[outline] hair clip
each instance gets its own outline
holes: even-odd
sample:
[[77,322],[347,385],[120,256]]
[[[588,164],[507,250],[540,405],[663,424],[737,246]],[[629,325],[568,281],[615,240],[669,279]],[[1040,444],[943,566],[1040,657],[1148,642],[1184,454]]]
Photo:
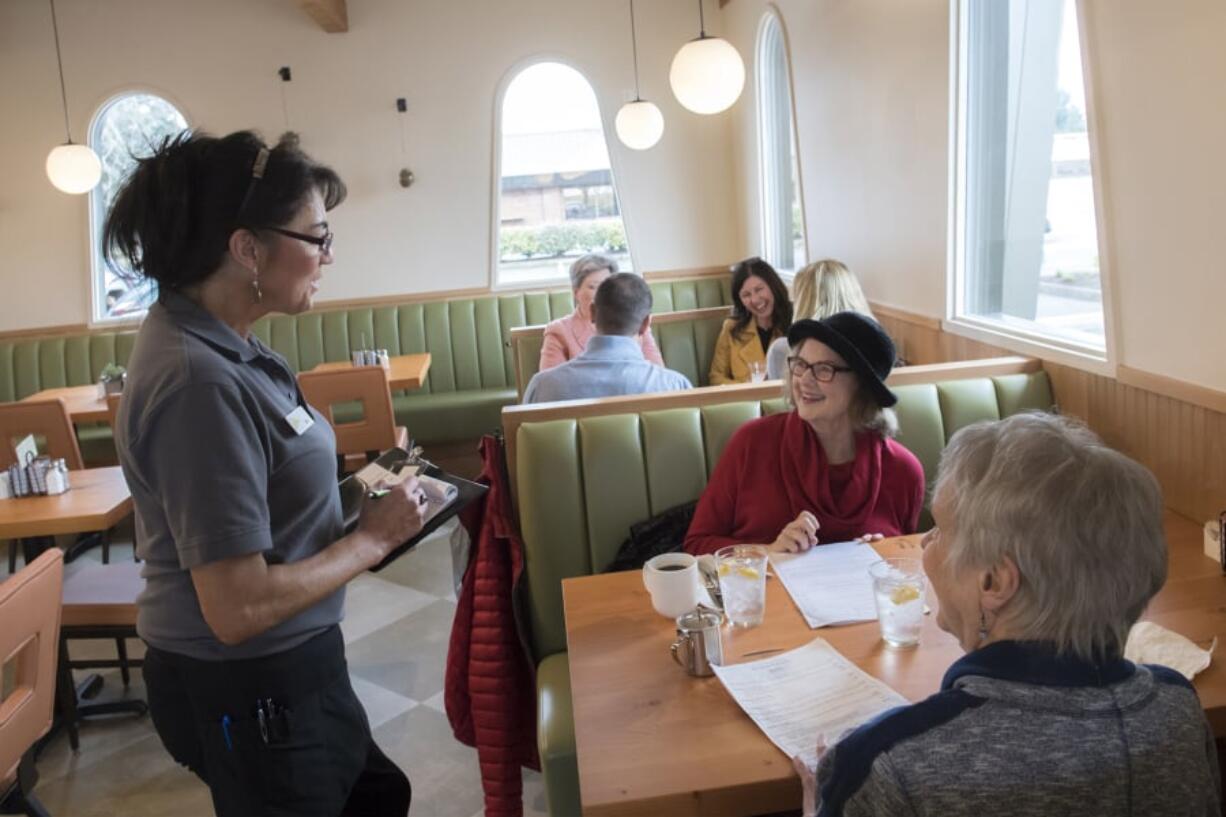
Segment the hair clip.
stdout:
[[261,146],[253,165],[252,174],[253,179],[262,179],[264,175],[267,164],[269,160],[271,151],[266,147]]

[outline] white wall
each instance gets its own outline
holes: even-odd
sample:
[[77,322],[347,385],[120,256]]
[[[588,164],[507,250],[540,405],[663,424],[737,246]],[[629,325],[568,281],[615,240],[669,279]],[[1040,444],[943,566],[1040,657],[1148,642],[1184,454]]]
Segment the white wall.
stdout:
[[1090,67],[1096,93],[1091,101],[1100,128],[1101,160],[1116,288],[1121,364],[1226,391],[1226,116],[1226,5],[1219,0],[1175,0],[1158,4],[1137,1],[1093,0],[1087,4]]
[[[1094,168],[1103,186],[1108,241],[1103,253],[1116,314],[1116,363],[1226,391],[1226,274],[1221,237],[1226,234],[1226,110],[1221,101],[1226,84],[1226,6],[1218,0],[1085,0],[1092,114],[1101,150]],[[791,48],[810,257],[833,256],[847,261],[860,275],[871,299],[934,317],[945,317],[948,190],[949,8],[947,0],[778,0]],[[749,252],[758,249],[756,157],[751,74],[747,98],[737,105],[733,127],[742,231]],[[724,24],[739,51],[751,58],[765,0],[735,0],[725,9]]]
[[[790,48],[809,258],[835,257],[857,271],[870,298],[927,314],[941,314],[945,297],[938,278],[944,271],[947,187],[948,77],[948,7],[940,0],[783,0],[778,4]],[[759,249],[757,166],[753,58],[760,21],[768,6],[765,0],[736,0],[726,7],[724,23],[730,38],[745,57],[750,76],[733,125],[738,157],[737,174],[745,242],[751,252]]]
[[[74,137],[83,141],[92,112],[115,92],[138,87],[155,89],[182,107],[192,124],[219,133],[254,126],[271,139],[284,129],[277,67],[292,65],[293,81],[288,87],[291,123],[310,153],[335,167],[349,185],[350,198],[333,214],[337,259],[325,279],[320,299],[352,298],[487,286],[490,281],[490,241],[495,90],[510,66],[536,53],[562,57],[583,70],[595,88],[602,110],[632,250],[644,271],[727,264],[741,254],[728,123],[732,114],[702,118],[680,109],[667,87],[667,69],[674,51],[697,32],[695,8],[686,2],[637,3],[642,92],[662,108],[666,133],[655,149],[642,154],[621,147],[611,129],[616,109],[634,93],[627,4],[610,0],[355,0],[349,3],[350,32],[326,35],[290,0],[61,0],[57,3]],[[42,170],[47,151],[64,139],[49,9],[43,0],[0,1],[0,245],[6,253],[0,272],[0,330],[86,322],[89,318],[87,202],[52,189]],[[407,144],[417,183],[407,191],[399,187],[400,131],[393,100],[408,97]]]

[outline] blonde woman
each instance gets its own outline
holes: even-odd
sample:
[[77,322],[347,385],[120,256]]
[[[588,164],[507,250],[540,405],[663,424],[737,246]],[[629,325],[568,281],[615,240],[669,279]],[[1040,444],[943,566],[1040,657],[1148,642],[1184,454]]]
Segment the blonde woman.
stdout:
[[[855,275],[841,262],[831,259],[825,259],[806,266],[795,275],[792,286],[794,311],[797,320],[805,318],[820,320],[840,312],[851,311],[873,318],[872,312]],[[778,379],[784,376],[789,349],[786,338],[779,338],[772,343],[767,353],[766,365],[768,379]]]

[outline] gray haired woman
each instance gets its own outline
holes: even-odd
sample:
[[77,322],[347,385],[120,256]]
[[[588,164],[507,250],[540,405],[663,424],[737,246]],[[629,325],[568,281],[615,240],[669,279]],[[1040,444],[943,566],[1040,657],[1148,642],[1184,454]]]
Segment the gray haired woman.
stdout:
[[[538,370],[544,371],[576,357],[584,351],[588,341],[596,332],[591,309],[596,291],[603,282],[619,270],[616,261],[605,256],[596,254],[587,254],[576,260],[572,265],[569,273],[574,294],[575,310],[571,314],[553,321],[546,325]],[[638,337],[645,360],[663,367],[663,359],[649,329]]]
[[1147,469],[1108,447],[1086,428],[1052,415],[1028,414],[971,426],[954,435],[942,458],[932,507],[936,526],[924,539],[924,568],[939,603],[938,623],[969,652],[947,671],[940,692],[920,703],[894,710],[855,730],[822,756],[815,776],[805,773],[807,814],[838,815],[917,814],[964,815],[1219,815],[1220,784],[1213,736],[1195,692],[1184,676],[1161,666],[1136,666],[1122,657],[1128,631],[1166,580],[1167,559],[1160,488]]

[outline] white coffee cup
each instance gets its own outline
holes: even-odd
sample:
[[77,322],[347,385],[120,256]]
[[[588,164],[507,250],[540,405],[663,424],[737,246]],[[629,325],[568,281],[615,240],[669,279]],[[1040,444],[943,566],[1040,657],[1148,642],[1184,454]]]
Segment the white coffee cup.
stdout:
[[663,616],[673,619],[696,608],[701,599],[700,582],[696,558],[688,553],[666,553],[654,557],[646,562],[643,569],[643,580],[646,588],[651,595],[653,608]]

